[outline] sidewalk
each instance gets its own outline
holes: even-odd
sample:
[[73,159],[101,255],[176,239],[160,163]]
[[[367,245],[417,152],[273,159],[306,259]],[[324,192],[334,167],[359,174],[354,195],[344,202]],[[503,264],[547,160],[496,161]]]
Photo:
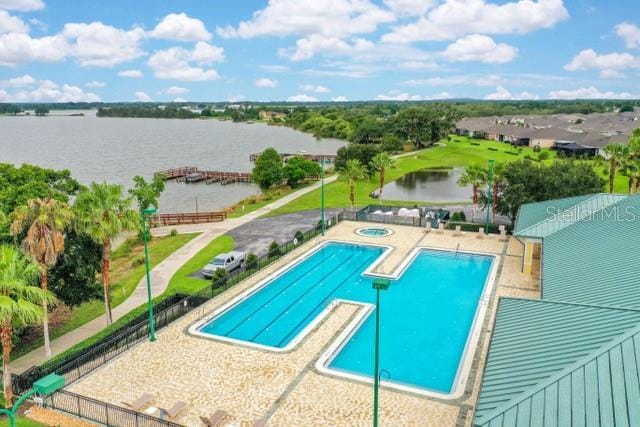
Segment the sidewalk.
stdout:
[[[151,270],[152,296],[156,297],[164,293],[171,279],[177,270],[213,240],[235,228],[247,223],[280,207],[303,195],[321,187],[319,182],[295,192],[243,216],[216,223],[194,224],[156,228],[152,230],[154,235],[166,235],[173,229],[177,229],[179,233],[201,232],[201,234],[173,253]],[[107,326],[103,315],[50,342],[53,355],[60,353],[80,342],[94,335]],[[143,277],[134,291],[124,302],[112,309],[113,321],[117,320],[132,310],[147,302],[146,279]],[[44,354],[44,348],[41,347],[11,362],[11,367],[16,372],[21,372],[35,365],[39,365],[47,360]],[[337,179],[336,175],[325,179],[325,184],[331,183]]]

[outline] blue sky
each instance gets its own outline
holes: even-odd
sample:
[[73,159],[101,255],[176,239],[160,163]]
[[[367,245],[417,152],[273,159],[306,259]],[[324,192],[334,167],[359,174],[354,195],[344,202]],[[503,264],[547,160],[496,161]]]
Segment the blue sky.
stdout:
[[201,101],[341,100],[474,98],[479,99],[615,98],[640,98],[640,18],[637,13],[637,0],[292,0],[257,1],[189,0],[0,0],[0,102],[178,100]]

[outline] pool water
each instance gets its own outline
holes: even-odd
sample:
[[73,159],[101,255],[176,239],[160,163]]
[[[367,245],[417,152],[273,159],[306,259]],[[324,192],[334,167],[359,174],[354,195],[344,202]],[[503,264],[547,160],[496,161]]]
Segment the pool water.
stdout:
[[[420,250],[398,280],[392,281],[390,288],[381,294],[380,368],[386,371],[384,378],[396,383],[447,393],[452,389],[481,295],[492,264],[493,257],[429,250]],[[285,347],[336,298],[375,304],[375,292],[372,288],[372,277],[361,274],[385,251],[380,247],[330,242],[267,283],[248,297],[199,328],[199,332],[279,348]],[[329,368],[372,378],[373,365],[374,310],[329,363]]]
[[365,228],[357,229],[356,233],[363,236],[372,237],[382,237],[387,236],[391,234],[391,230],[388,229],[384,227],[369,227]]

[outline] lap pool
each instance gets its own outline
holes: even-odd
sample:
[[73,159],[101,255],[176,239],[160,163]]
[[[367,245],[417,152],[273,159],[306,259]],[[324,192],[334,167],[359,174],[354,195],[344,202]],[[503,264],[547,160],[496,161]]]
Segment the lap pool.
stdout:
[[[282,351],[292,348],[314,325],[337,299],[362,304],[361,318],[325,356],[324,369],[339,375],[371,380],[373,368],[374,312],[375,292],[372,288],[373,275],[368,272],[383,255],[386,247],[330,242],[313,251],[308,255],[225,306],[211,317],[192,326],[189,331],[197,335]],[[454,391],[474,323],[494,264],[494,256],[443,251],[422,248],[416,250],[389,288],[381,294],[380,368],[384,370],[382,377],[386,384],[448,395]]]

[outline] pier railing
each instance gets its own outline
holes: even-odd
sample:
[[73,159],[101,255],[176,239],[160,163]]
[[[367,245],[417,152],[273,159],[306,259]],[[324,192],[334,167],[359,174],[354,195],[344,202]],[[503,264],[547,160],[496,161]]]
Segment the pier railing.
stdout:
[[215,212],[184,213],[169,213],[159,214],[151,217],[152,223],[165,226],[169,225],[192,224],[224,221],[227,217],[227,212],[221,211]]

